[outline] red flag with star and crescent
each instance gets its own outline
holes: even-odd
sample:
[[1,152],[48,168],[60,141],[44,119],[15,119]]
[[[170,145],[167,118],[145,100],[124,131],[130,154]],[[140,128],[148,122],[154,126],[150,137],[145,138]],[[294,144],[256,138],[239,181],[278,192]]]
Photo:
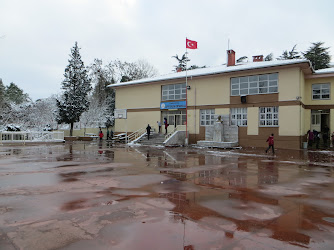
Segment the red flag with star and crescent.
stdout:
[[186,48],[193,49],[197,49],[197,42],[195,41],[191,41],[193,40],[186,39]]

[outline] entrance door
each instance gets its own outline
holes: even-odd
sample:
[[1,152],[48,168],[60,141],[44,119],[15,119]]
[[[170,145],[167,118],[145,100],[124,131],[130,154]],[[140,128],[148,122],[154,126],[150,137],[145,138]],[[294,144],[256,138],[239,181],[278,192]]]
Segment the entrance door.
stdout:
[[330,118],[329,114],[329,110],[312,110],[311,113],[311,130],[315,130],[321,133],[322,137],[325,133],[326,134],[329,136]]
[[317,110],[312,110],[311,113],[311,131],[315,130],[319,132],[321,131],[321,111]]
[[176,114],[175,117],[175,127],[179,125],[182,125],[182,118],[181,120],[182,116],[181,114]]
[[168,114],[168,118],[167,118],[169,126],[175,125],[175,115],[173,114]]
[[186,114],[185,110],[177,110],[173,111],[163,111],[162,114],[162,119],[166,117],[169,125],[170,125],[169,127],[170,129],[174,129],[176,126],[181,125],[185,125],[186,115]]
[[321,131],[324,132],[325,132],[328,127],[329,129],[329,114],[321,114]]
[[179,125],[182,125],[182,115],[180,114],[168,114],[168,123],[170,126],[174,126],[174,128]]

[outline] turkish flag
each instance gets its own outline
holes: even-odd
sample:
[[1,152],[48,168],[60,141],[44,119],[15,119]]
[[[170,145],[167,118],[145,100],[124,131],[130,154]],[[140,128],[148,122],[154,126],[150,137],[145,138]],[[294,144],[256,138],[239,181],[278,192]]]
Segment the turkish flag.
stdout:
[[186,39],[186,48],[193,49],[197,49],[197,42],[195,41],[191,41],[193,40]]

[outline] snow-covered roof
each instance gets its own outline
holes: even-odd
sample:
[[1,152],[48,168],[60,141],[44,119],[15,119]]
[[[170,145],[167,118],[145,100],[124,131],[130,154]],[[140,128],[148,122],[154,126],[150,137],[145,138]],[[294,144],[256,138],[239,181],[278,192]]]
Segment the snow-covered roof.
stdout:
[[[293,59],[291,60],[284,60],[270,61],[254,62],[243,64],[237,64],[234,66],[228,66],[224,65],[197,69],[187,71],[187,76],[192,77],[210,75],[248,70],[255,69],[267,68],[271,67],[288,65],[304,63],[308,63],[311,69],[312,68],[310,62],[305,59]],[[181,79],[186,77],[186,71],[181,72],[173,73],[165,75],[157,76],[150,78],[141,79],[122,83],[118,83],[109,85],[109,87],[118,87],[146,83],[162,81],[169,80],[177,79]]]
[[323,74],[334,73],[334,68],[326,68],[324,69],[320,69],[315,71],[315,74]]

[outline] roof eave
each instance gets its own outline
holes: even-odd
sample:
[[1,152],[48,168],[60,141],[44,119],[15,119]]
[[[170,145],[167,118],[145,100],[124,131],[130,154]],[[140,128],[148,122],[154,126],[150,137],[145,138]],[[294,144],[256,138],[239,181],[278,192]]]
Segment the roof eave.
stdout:
[[[311,61],[306,60],[304,61],[287,63],[274,65],[270,65],[266,66],[260,65],[257,67],[238,69],[233,70],[234,66],[230,66],[232,70],[231,70],[220,72],[207,73],[192,75],[188,75],[188,77],[197,77],[210,76],[226,74],[238,72],[250,71],[255,70],[273,68],[278,68],[296,66],[301,68],[306,75],[311,74],[315,72],[310,62]],[[122,85],[117,84],[117,86],[113,86],[113,84],[107,86],[107,87],[116,88],[135,86],[138,85],[155,83],[160,82],[171,81],[181,79],[183,79],[187,76],[183,75],[181,76],[173,77],[165,79],[160,79],[143,82],[137,83],[139,82],[130,83]],[[301,66],[304,65],[304,67]]]

